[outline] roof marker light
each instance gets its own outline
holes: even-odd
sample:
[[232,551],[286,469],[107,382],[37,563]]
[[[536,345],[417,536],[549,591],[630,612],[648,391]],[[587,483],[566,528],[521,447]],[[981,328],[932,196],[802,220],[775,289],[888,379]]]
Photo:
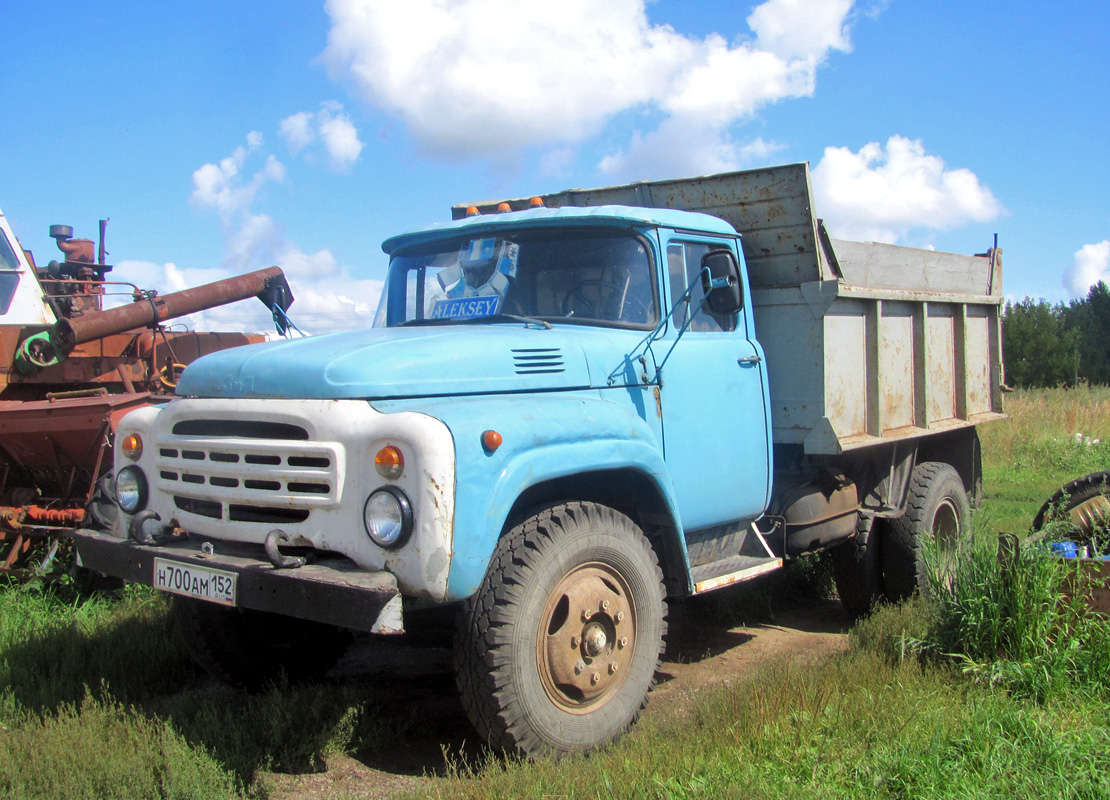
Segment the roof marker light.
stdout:
[[530,199],[529,204],[532,207],[544,207],[545,204],[542,198],[538,196],[535,196]]
[[466,217],[477,216],[481,214],[477,206],[471,206],[466,209]]
[[498,213],[504,213],[512,211],[510,204],[507,202],[501,202],[497,207]]

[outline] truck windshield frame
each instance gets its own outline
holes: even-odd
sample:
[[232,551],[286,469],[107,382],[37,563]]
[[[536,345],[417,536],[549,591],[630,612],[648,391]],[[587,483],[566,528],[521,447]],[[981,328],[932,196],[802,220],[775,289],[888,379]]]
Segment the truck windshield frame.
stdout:
[[563,228],[553,229],[510,229],[467,232],[400,250],[392,255],[375,327],[430,324],[444,325],[527,320],[643,330],[653,329],[659,319],[658,279],[653,250],[646,238],[636,232],[610,228]]
[[0,229],[0,315],[6,315],[10,308],[23,270],[16,254],[4,231]]

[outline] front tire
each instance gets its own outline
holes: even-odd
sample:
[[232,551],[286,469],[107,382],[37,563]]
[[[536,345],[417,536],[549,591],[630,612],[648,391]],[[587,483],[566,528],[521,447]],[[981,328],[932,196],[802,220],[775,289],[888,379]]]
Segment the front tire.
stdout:
[[493,747],[513,751],[557,754],[582,751],[603,745],[619,736],[639,717],[659,666],[666,627],[666,606],[660,566],[648,540],[629,518],[611,508],[591,503],[572,502],[550,508],[521,523],[500,540],[480,590],[464,605],[456,635],[456,678],[464,707],[481,736]]
[[174,596],[171,607],[179,639],[196,663],[218,680],[249,690],[261,688],[283,675],[295,683],[321,679],[343,656],[352,639],[350,632],[336,627],[261,611],[227,607],[206,601]]
[[946,560],[954,558],[956,549],[970,529],[970,505],[965,487],[959,475],[952,466],[939,462],[924,462],[915,467],[911,476],[905,514],[889,521],[888,532],[882,551],[883,578],[888,598],[895,601],[906,599],[916,593],[928,593],[930,582],[925,552],[927,547],[934,546],[940,558]]

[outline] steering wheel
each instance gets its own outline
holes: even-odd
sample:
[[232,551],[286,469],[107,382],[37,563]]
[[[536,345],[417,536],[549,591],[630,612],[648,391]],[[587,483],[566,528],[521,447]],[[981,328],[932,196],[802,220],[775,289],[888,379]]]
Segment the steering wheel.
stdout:
[[[562,302],[562,312],[564,316],[572,316],[590,319],[608,319],[638,322],[648,321],[651,309],[639,298],[626,296],[616,314],[611,316],[603,313],[606,308],[620,301],[623,291],[622,287],[612,282],[594,279],[581,281],[567,292]],[[639,312],[638,319],[625,319],[628,311]]]

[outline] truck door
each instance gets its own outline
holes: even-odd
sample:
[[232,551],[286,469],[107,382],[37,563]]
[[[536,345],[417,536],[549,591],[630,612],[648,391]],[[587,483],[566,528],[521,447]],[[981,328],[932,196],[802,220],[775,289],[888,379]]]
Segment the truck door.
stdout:
[[[721,249],[723,243],[677,236],[667,243],[667,256],[671,306],[679,299],[692,280],[696,284],[689,299],[676,310],[666,337],[654,344],[655,358],[661,360],[688,319],[689,325],[663,368],[661,393],[665,457],[674,485],[683,526],[687,531],[736,520],[755,518],[766,508],[770,489],[769,413],[763,352],[755,338],[749,307],[732,316],[714,316],[701,306],[704,294],[699,277],[702,257],[711,249]],[[741,268],[741,281],[747,280]]]

